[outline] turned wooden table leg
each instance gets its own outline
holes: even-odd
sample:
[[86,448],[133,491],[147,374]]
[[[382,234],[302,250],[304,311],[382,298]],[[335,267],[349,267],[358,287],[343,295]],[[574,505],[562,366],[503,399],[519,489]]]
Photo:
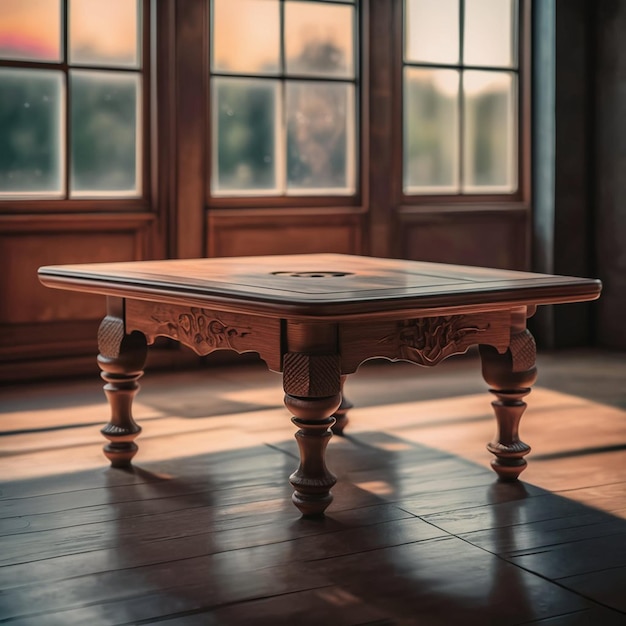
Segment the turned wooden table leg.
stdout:
[[99,327],[98,340],[99,348],[98,363],[102,371],[101,376],[105,381],[104,390],[111,408],[111,417],[109,423],[102,428],[101,432],[110,442],[104,446],[104,453],[114,467],[128,467],[138,448],[134,441],[141,431],[141,427],[134,421],[132,414],[132,402],[139,388],[137,381],[142,375],[147,353],[146,337],[137,331],[127,336],[124,331],[124,323],[121,318],[107,315]]
[[335,422],[333,415],[340,405],[341,399],[340,388],[339,361],[336,356],[310,355],[289,352],[284,359],[283,383],[285,392],[285,405],[293,415],[292,421],[299,429],[295,436],[298,444],[300,455],[300,463],[298,468],[289,478],[294,490],[292,501],[304,516],[321,515],[332,501],[333,497],[330,490],[336,482],[336,477],[327,469],[325,461],[325,451],[332,434],[330,429]]
[[512,337],[509,349],[502,355],[492,346],[480,345],[483,378],[491,386],[490,391],[498,399],[492,402],[497,422],[497,432],[493,441],[488,444],[487,448],[496,458],[492,460],[492,466],[502,480],[515,480],[528,465],[524,457],[530,452],[531,447],[519,439],[519,426],[520,420],[527,406],[523,399],[531,391],[531,387],[537,377],[535,362],[535,342],[529,331],[525,330]]
[[345,428],[349,422],[347,415],[348,411],[354,406],[345,396],[343,392],[344,390],[344,385],[347,378],[347,375],[341,375],[341,404],[333,416],[336,420],[334,425],[331,428],[333,433],[340,436],[343,435]]

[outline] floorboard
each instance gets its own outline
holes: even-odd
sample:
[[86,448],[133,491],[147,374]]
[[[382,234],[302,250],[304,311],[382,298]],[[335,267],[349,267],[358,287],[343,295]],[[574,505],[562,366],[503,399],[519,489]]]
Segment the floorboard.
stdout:
[[384,362],[368,363],[349,379],[345,391],[355,405],[345,437],[333,437],[328,448],[328,465],[338,478],[334,501],[323,520],[301,519],[291,502],[287,477],[298,465],[294,429],[282,404],[281,378],[256,364],[169,374],[147,372],[133,413],[143,428],[134,469],[125,472],[107,467],[98,430],[109,415],[99,381],[83,380],[0,388],[0,623],[25,626],[155,624],[184,626],[256,624],[403,625],[498,624],[550,626],[626,625],[626,355],[588,350],[539,355],[540,376],[521,426],[522,438],[532,445],[528,469],[514,485],[496,481],[485,446],[495,426],[475,353],[430,369]]

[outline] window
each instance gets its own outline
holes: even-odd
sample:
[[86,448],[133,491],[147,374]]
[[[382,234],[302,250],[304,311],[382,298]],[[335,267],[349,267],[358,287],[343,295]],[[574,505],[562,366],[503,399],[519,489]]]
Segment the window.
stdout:
[[357,10],[353,1],[255,0],[212,0],[211,31],[211,192],[213,196],[351,195],[356,193],[357,53]]
[[434,194],[511,194],[518,190],[518,92],[519,78],[518,45],[518,2],[511,0],[404,0],[403,111],[403,188],[405,195]]
[[144,189],[142,156],[143,128],[143,55],[142,0],[3,0],[0,4],[0,199],[55,199],[140,197]]

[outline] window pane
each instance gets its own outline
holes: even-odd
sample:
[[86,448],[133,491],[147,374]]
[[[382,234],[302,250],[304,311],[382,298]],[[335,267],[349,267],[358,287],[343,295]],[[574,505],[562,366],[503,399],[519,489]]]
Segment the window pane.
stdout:
[[453,64],[459,62],[459,0],[405,0],[405,53],[407,61],[435,63],[446,63]]
[[510,67],[516,65],[515,42],[514,32],[516,27],[516,0],[465,0],[464,62],[469,65],[478,65]]
[[463,78],[464,90],[464,164],[465,180],[464,191],[509,192],[515,191],[517,184],[516,176],[517,122],[515,103],[515,79],[513,73],[477,71],[466,71]]
[[295,82],[287,83],[286,94],[288,192],[293,193],[337,193],[346,194],[354,192],[355,135],[354,100],[354,86],[350,84]]
[[279,82],[272,80],[225,78],[214,78],[212,82],[213,88],[213,160],[214,166],[213,191],[221,195],[248,193],[276,193],[282,186],[276,174],[283,169],[276,164],[279,153],[277,136],[280,126]]
[[102,65],[126,67],[138,67],[140,63],[139,40],[140,7],[139,0],[69,0],[69,48],[70,62],[74,64],[91,65]]
[[61,61],[62,56],[61,51],[61,7],[60,0],[0,0],[0,58],[19,60]]
[[404,185],[406,193],[429,192],[438,193],[458,190],[458,112],[459,72],[454,70],[440,70],[405,68],[404,95]]
[[354,8],[350,6],[331,5],[309,2],[285,2],[285,37],[286,71],[290,74],[345,77],[350,78],[354,76]]
[[103,197],[112,196],[134,196],[139,194],[139,148],[140,144],[138,120],[139,98],[139,76],[133,73],[74,71],[70,73],[71,101],[71,195]]
[[63,149],[60,141],[64,119],[63,74],[55,71],[0,69],[0,195],[59,195],[63,190]]
[[251,73],[277,73],[280,68],[280,9],[278,0],[215,0],[213,4],[213,70],[220,71]]

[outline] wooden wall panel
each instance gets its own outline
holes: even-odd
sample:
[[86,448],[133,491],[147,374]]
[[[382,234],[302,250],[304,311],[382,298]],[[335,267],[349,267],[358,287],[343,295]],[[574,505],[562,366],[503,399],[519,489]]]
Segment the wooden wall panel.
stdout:
[[293,212],[288,210],[258,211],[225,210],[210,212],[208,216],[208,256],[212,257],[333,252],[351,254],[363,254],[363,214],[356,211],[303,211]]
[[4,216],[0,221],[0,298],[0,381],[28,379],[97,370],[95,359],[97,352],[97,328],[105,313],[105,298],[100,296],[74,293],[43,287],[38,281],[37,270],[41,265],[136,260],[145,258],[152,217],[148,215],[101,215],[73,216],[70,221],[64,216]]
[[[551,218],[553,233],[551,248],[553,263],[547,272],[579,276],[592,276],[592,239],[590,235],[590,205],[592,182],[589,172],[595,160],[593,152],[592,94],[599,94],[602,88],[590,89],[595,74],[589,62],[592,46],[590,4],[587,0],[559,0],[556,4],[556,39],[552,44],[555,50],[555,101],[550,114],[555,116],[555,147],[553,212]],[[593,302],[550,307],[552,341],[546,345],[552,348],[576,347],[589,344],[593,338],[592,312],[600,303]],[[613,146],[614,134],[612,129],[610,142]],[[543,247],[539,243],[534,250]],[[548,313],[540,310],[539,315]]]
[[595,12],[595,64],[587,92],[593,95],[593,149],[591,160],[593,165],[591,209],[588,227],[592,234],[594,247],[595,267],[593,273],[603,281],[603,292],[594,309],[597,319],[597,339],[602,346],[626,351],[626,212],[625,207],[626,187],[626,125],[623,120],[626,102],[626,2],[603,0],[593,4]]
[[120,261],[137,259],[137,237],[133,232],[111,233],[88,233],[24,233],[0,238],[0,257],[3,262],[4,271],[0,275],[0,293],[6,294],[0,301],[0,324],[10,324],[67,320],[72,319],[93,319],[102,317],[104,310],[104,298],[50,289],[39,284],[36,271],[41,265],[92,262]]
[[528,222],[530,218],[526,210],[518,211],[487,211],[483,213],[456,211],[445,211],[439,214],[422,212],[401,212],[397,215],[396,234],[396,256],[414,260],[472,265],[508,269],[526,270],[528,261]]
[[[29,361],[34,362],[34,370],[45,359],[56,357],[65,358],[78,355],[88,355],[95,367],[95,357],[97,353],[97,332],[102,316],[89,320],[69,320],[61,322],[52,321],[35,324],[0,324],[0,372],[3,363],[20,361],[21,362]],[[105,307],[103,298],[94,297],[95,301],[99,299],[101,307]]]

